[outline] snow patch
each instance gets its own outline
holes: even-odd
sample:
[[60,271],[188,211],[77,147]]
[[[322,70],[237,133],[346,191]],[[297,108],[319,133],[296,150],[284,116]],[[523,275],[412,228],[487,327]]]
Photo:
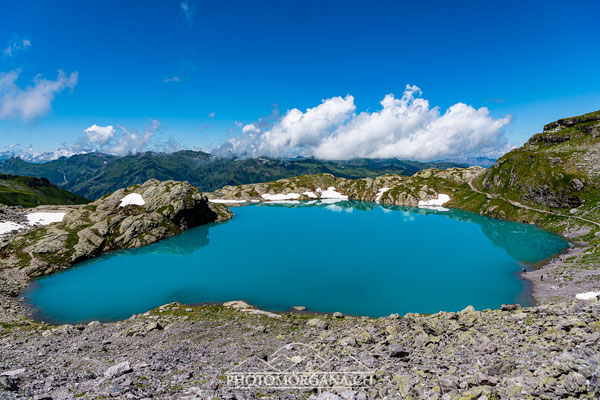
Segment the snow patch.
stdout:
[[145,204],[145,202],[141,195],[136,193],[131,193],[122,198],[119,207],[123,207],[129,205],[139,205],[141,206]]
[[261,197],[266,200],[269,201],[291,200],[300,198],[300,194],[294,193],[290,193],[286,194],[277,194],[273,195],[269,194],[262,194]]
[[418,204],[419,207],[424,206],[440,206],[444,204],[450,200],[449,196],[445,194],[438,194],[438,198],[436,199],[429,200],[425,201],[419,201]]
[[35,212],[26,215],[29,225],[46,225],[57,222],[62,222],[63,219],[66,213],[62,212],[57,213],[55,212]]
[[306,191],[308,192],[303,192],[303,196],[304,195],[311,198],[317,198],[317,196],[314,192],[310,191]]
[[245,200],[241,200],[223,199],[210,199],[207,201],[214,203],[223,203],[225,204],[230,203],[237,204],[244,203],[247,201]]
[[[321,192],[321,198],[330,199],[336,199],[347,200],[348,196],[347,195],[343,195],[337,191],[335,187],[330,187],[326,190]],[[321,189],[317,189],[318,192]]]
[[600,297],[600,292],[595,292],[592,291],[588,292],[580,293],[575,296],[577,299],[584,300],[591,300],[596,299],[599,295]]
[[384,193],[390,190],[390,188],[380,188],[376,196],[375,201],[378,205],[379,204],[382,196]]
[[[38,225],[49,225],[49,224],[62,221],[66,213],[64,212],[34,212],[26,215],[27,221],[27,225],[33,226]],[[0,235],[13,231],[20,230],[26,228],[26,226],[13,222],[9,221],[0,222]]]
[[24,226],[13,222],[7,221],[5,222],[0,222],[0,235],[16,230],[22,229],[25,227]]

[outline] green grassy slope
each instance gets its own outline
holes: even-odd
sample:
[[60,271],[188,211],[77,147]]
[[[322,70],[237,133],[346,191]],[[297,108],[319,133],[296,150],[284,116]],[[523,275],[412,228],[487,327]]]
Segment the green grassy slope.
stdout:
[[597,204],[600,198],[600,111],[557,121],[545,126],[544,132],[533,135],[525,145],[506,154],[497,161],[478,182],[479,187],[490,193],[499,194],[522,203],[543,208],[569,211],[586,204]]
[[0,174],[0,204],[14,206],[19,205],[25,207],[34,207],[40,205],[63,205],[82,204],[89,203],[86,199],[62,189],[51,183],[46,178],[37,178]]

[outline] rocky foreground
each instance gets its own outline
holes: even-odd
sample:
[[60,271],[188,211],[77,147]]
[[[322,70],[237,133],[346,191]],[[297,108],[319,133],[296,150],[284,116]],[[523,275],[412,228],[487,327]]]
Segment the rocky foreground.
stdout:
[[[344,316],[340,314],[317,316],[298,311],[279,314],[260,312],[238,301],[222,306],[191,307],[174,303],[117,323],[53,326],[28,321],[0,325],[0,399],[71,399],[75,398],[164,399],[203,399],[208,398],[241,399],[271,398],[276,399],[398,399],[410,398],[445,399],[598,398],[600,394],[600,304],[596,301],[575,302],[524,308],[514,305],[503,306],[501,310],[474,311],[471,306],[458,313],[440,313],[429,316],[411,314],[376,319]],[[345,371],[355,365],[372,372],[373,380],[366,386],[324,390],[320,395],[314,391],[254,389],[250,390],[234,390],[227,372],[246,368],[243,360],[255,359],[274,362],[272,354],[290,343],[309,344],[322,359],[330,360],[332,371]],[[303,346],[297,345],[285,348],[290,355]],[[302,368],[308,368],[303,359],[291,357]]]

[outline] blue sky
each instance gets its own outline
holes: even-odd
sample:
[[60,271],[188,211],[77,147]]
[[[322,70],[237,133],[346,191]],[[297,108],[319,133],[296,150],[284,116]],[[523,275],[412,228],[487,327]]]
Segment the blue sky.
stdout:
[[[353,121],[352,113],[380,111],[382,98],[392,92],[399,100],[408,85],[417,85],[430,107],[439,106],[441,114],[460,101],[474,108],[489,107],[488,122],[513,116],[501,124],[500,132],[485,133],[490,141],[503,146],[497,135],[504,135],[508,144],[520,144],[552,120],[600,109],[600,81],[598,77],[600,26],[597,22],[600,6],[599,2],[507,1],[500,2],[266,1],[221,1],[217,2],[148,0],[87,2],[33,1],[5,2],[0,6],[0,73],[18,72],[8,97],[0,83],[0,103],[19,99],[17,90],[24,90],[38,74],[56,82],[58,69],[75,80],[56,90],[49,106],[26,116],[20,111],[0,113],[0,150],[15,144],[42,152],[81,142],[84,129],[93,125],[120,127],[140,135],[149,130],[157,143],[176,142],[183,148],[207,148],[241,134],[241,126],[253,124],[262,134],[276,130],[272,127],[294,107],[303,112],[331,98],[353,95],[353,107],[342,111],[347,116],[320,127],[332,132]],[[254,136],[239,141],[249,150],[248,140],[263,140]],[[389,154],[375,149],[367,154]],[[313,154],[331,154],[321,148]],[[260,126],[255,121],[270,115]],[[305,146],[307,138],[302,137],[299,146]],[[288,138],[296,134],[284,131]]]

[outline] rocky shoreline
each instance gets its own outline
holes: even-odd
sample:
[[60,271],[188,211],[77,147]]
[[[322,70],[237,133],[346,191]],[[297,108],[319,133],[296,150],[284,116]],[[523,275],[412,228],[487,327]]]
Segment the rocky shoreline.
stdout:
[[[568,269],[574,261],[586,254],[595,253],[598,251],[596,246],[585,243],[573,246],[545,263],[523,273],[522,276],[531,283],[532,291],[532,295],[537,304],[541,304],[560,301],[566,298],[574,298],[578,294],[600,290],[600,270],[590,269]],[[590,277],[598,277],[595,279],[590,279]]]
[[[53,326],[29,321],[0,325],[0,399],[30,399],[116,398],[123,399],[306,399],[337,400],[421,398],[444,399],[597,398],[600,394],[600,352],[600,304],[594,300],[566,303],[522,308],[517,305],[504,305],[501,310],[476,311],[470,307],[457,313],[439,313],[430,316],[411,314],[374,319],[337,314],[316,316],[297,312],[276,313],[262,312],[241,302],[193,307],[176,303],[169,304],[120,322]],[[314,390],[271,390],[267,387],[239,390],[229,378],[231,371],[254,372],[244,361],[276,362],[275,354],[284,350],[295,360],[316,356],[300,352],[305,346],[330,363],[332,371],[346,371],[357,365],[372,378],[363,387],[323,388],[320,394]],[[303,371],[308,365],[298,361],[297,366]]]

